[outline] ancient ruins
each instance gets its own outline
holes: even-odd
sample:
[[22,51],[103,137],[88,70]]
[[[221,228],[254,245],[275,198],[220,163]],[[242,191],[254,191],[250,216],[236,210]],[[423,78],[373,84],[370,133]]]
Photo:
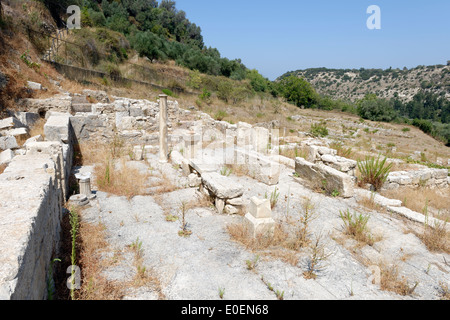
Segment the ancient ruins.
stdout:
[[[0,121],[0,164],[7,165],[0,178],[0,299],[46,299],[48,292],[49,265],[60,249],[61,222],[67,203],[84,209],[92,221],[101,220],[107,228],[110,241],[122,249],[138,237],[143,241],[147,261],[160,276],[165,298],[215,299],[218,286],[226,286],[226,295],[232,299],[275,299],[260,278],[283,290],[285,299],[400,298],[367,280],[372,274],[351,255],[352,240],[337,241],[333,233],[343,225],[338,212],[356,208],[358,200],[371,198],[385,214],[374,214],[370,223],[374,230],[383,234],[383,240],[363,249],[362,257],[372,261],[407,255],[411,258],[402,262],[402,275],[407,275],[412,286],[417,281],[416,295],[423,298],[435,298],[439,282],[449,282],[449,255],[430,253],[415,235],[404,232],[403,225],[410,220],[419,228],[438,220],[405,208],[401,201],[387,198],[357,185],[356,161],[338,156],[325,139],[306,137],[292,143],[280,143],[284,133],[272,126],[255,126],[242,122],[235,124],[215,120],[205,113],[182,106],[165,95],[159,95],[158,101],[138,100],[112,96],[100,91],[84,90],[80,95],[62,94],[46,99],[25,99],[20,102],[19,111]],[[299,211],[305,198],[311,199],[320,215],[313,228],[329,235],[329,251],[333,253],[323,278],[308,280],[301,276],[300,269],[276,259],[261,262],[260,275],[246,273],[244,260],[252,260],[252,252],[231,241],[225,226],[232,223],[247,227],[254,238],[274,236],[276,221]],[[97,189],[98,183],[92,166],[74,166],[74,148],[84,142],[107,144],[119,138],[130,151],[127,163],[144,173],[152,171],[164,173],[159,179],[169,179],[179,190],[162,195],[162,202],[156,203],[151,196],[138,196],[131,200],[106,195]],[[213,208],[196,209],[187,219],[195,237],[186,240],[176,235],[177,226],[159,221],[164,208],[175,208],[183,199],[191,200],[202,195],[212,200]],[[438,188],[449,188],[448,170],[423,168],[416,171],[398,171],[390,174],[384,188],[388,190],[421,184]],[[307,156],[293,159],[281,155],[279,151],[299,147],[307,149]],[[136,290],[127,293],[127,298],[158,299],[154,291]],[[29,136],[29,129],[39,121],[45,121],[44,135]],[[298,265],[307,268],[307,256],[300,255]],[[283,205],[271,207],[271,193]],[[110,270],[106,273],[112,278],[120,278],[119,271]],[[74,195],[69,185],[75,181],[79,191]],[[239,176],[233,174],[238,168],[244,173]],[[321,187],[324,193],[314,192]],[[88,97],[98,102],[89,103]]]

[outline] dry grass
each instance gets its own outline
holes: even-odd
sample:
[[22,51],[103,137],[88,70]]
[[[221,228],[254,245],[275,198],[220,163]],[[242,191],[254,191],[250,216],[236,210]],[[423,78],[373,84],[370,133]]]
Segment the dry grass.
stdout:
[[[108,280],[100,274],[109,266],[111,262],[106,259],[102,259],[102,254],[110,249],[105,237],[105,227],[101,224],[90,224],[81,219],[80,224],[77,242],[77,264],[81,270],[81,288],[75,291],[77,300],[120,300],[123,296],[123,287],[117,283]],[[66,269],[70,264],[70,256],[68,253],[61,264],[57,264],[58,276],[57,284],[58,292],[58,299],[70,299],[70,293],[66,286]],[[68,219],[68,215],[66,215],[63,224],[63,237],[62,252],[71,252],[71,247],[70,227]]]
[[254,238],[251,234],[246,226],[242,224],[231,224],[227,226],[227,230],[233,240],[242,244],[248,249],[263,255],[269,256],[280,259],[295,266],[298,262],[297,251],[290,249],[292,248],[292,244],[288,234],[285,231],[280,223],[276,224],[273,237],[268,237],[261,234]]
[[423,187],[415,189],[409,188],[404,188],[396,190],[384,190],[380,194],[388,198],[402,200],[404,206],[416,212],[423,213],[426,208],[428,208],[428,212],[435,217],[443,220],[450,219],[450,197],[448,189],[440,189],[436,188],[432,189],[430,188]]
[[210,208],[214,207],[213,201],[212,198],[203,193],[196,195],[196,198],[187,203],[186,208],[186,210],[188,210],[196,208]]
[[148,268],[143,265],[144,257],[144,252],[142,246],[142,240],[141,242],[138,237],[132,244],[127,247],[133,253],[134,257],[133,265],[135,266],[136,270],[135,276],[129,285],[135,287],[150,286],[155,289],[159,296],[160,301],[165,298],[162,292],[161,288],[161,284],[158,278],[154,277],[152,274],[154,273],[153,270]]
[[370,217],[369,215],[355,214],[352,215],[348,209],[346,212],[340,212],[340,216],[344,224],[343,229],[344,227],[344,233],[362,244],[372,246],[377,241],[382,239],[379,237],[374,237],[370,232],[367,226]]
[[34,125],[30,127],[29,134],[32,137],[40,135],[43,137],[41,138],[45,138],[44,129],[44,128],[46,121],[45,119],[39,119],[38,121],[33,124]]
[[244,224],[231,224],[226,227],[232,239],[242,244],[248,249],[259,252],[264,255],[279,259],[294,266],[298,265],[298,257],[299,249],[305,248],[311,244],[309,227],[311,222],[318,217],[309,198],[302,203],[302,209],[296,222],[291,220],[285,222],[279,221],[275,226],[273,237],[268,237],[260,233],[255,239]]
[[305,158],[306,160],[308,153],[308,151],[306,147],[303,147],[299,146],[293,149],[282,149],[280,148],[279,154],[282,156],[284,156],[291,159],[294,159],[298,157]]
[[324,262],[333,254],[326,252],[322,234],[318,234],[312,244],[310,249],[311,251],[308,263],[308,270],[303,273],[304,279],[317,279],[317,274],[321,272],[325,267]]
[[414,231],[413,232],[417,237],[421,239],[428,249],[433,252],[441,252],[450,253],[450,235],[447,229],[447,223],[443,222],[441,223],[437,223],[431,226],[425,225],[422,233],[418,233]]
[[375,195],[376,194],[373,194],[369,197],[365,197],[358,199],[357,203],[365,208],[370,210],[379,212],[380,211],[384,209],[374,201]]
[[247,176],[249,175],[249,171],[248,166],[240,164],[226,164],[226,166],[224,166],[230,170],[231,170],[231,174],[233,174],[239,177],[243,176]]
[[381,290],[393,292],[403,296],[411,295],[417,287],[418,283],[417,281],[414,285],[410,285],[407,279],[403,276],[399,278],[399,267],[396,265],[389,265],[383,262],[381,262],[378,266],[380,269],[380,286]]
[[123,159],[118,169],[115,168],[116,161],[107,159],[101,163],[96,165],[94,169],[94,174],[96,178],[96,184],[99,190],[108,193],[120,196],[124,196],[130,199],[138,195],[143,195],[147,194],[147,183],[149,176],[148,174],[142,174],[139,170],[129,167]]
[[439,294],[441,298],[441,300],[450,300],[450,289],[449,291],[448,285],[443,282],[440,282]]

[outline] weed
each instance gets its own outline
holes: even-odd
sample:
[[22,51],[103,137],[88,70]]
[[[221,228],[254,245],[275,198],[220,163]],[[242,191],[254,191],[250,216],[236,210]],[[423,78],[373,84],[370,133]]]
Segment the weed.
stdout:
[[77,240],[79,229],[80,224],[79,223],[79,217],[77,212],[72,208],[72,209],[69,214],[69,218],[71,229],[71,241],[72,239],[71,245],[72,243],[71,250],[71,267],[72,265],[71,273],[72,285],[70,291],[70,295],[72,300],[75,300],[75,271],[77,252]]
[[246,260],[247,270],[254,270],[257,265],[258,261],[259,261],[260,257],[259,255],[255,255],[257,256],[252,260]]
[[284,291],[275,290],[271,284],[271,283],[264,280],[263,276],[261,276],[261,280],[266,286],[269,290],[269,291],[273,292],[276,296],[278,300],[284,300]]
[[438,252],[441,251],[448,253],[450,252],[449,239],[449,235],[447,231],[447,220],[442,222],[435,220],[433,227],[428,222],[428,216],[427,207],[424,208],[425,217],[426,217],[424,226],[423,233],[417,235],[422,241],[430,251]]
[[192,231],[188,230],[188,224],[185,219],[188,208],[188,204],[186,202],[182,202],[180,206],[181,218],[181,229],[178,233],[179,236],[182,237],[189,237],[192,233]]
[[224,110],[219,110],[215,115],[215,117],[214,115],[215,120],[220,121],[224,120],[224,117],[225,119],[228,115],[227,112],[223,111]]
[[379,265],[380,269],[380,286],[381,290],[389,291],[394,292],[400,295],[405,296],[413,294],[419,283],[417,281],[411,286],[405,277],[399,277],[399,269],[397,265],[386,265],[384,262]]
[[334,197],[339,197],[340,196],[340,192],[339,191],[335,189],[335,190],[332,191],[331,196]]
[[340,216],[344,224],[344,229],[346,234],[352,236],[356,240],[361,242],[366,243],[371,246],[374,244],[374,239],[369,233],[367,225],[370,218],[370,215],[365,216],[361,214],[357,215],[357,214],[352,215],[349,210],[345,212],[340,211]]
[[29,68],[33,69],[37,72],[39,72],[41,65],[30,60],[29,51],[28,49],[27,51],[23,53],[20,57],[20,58]]
[[278,290],[277,289],[275,293],[278,300],[284,300],[284,291],[281,292]]
[[450,300],[450,291],[448,287],[448,285],[443,282],[440,282],[439,285],[440,286],[438,290],[441,298],[441,300]]
[[306,279],[317,279],[317,274],[321,272],[325,267],[324,262],[330,257],[332,253],[325,253],[325,246],[322,241],[322,234],[318,234],[311,248],[311,254],[309,258],[308,265],[308,270],[305,272],[303,274]]
[[55,290],[54,273],[53,269],[54,270],[53,266],[55,262],[61,262],[61,260],[56,258],[56,259],[51,260],[48,273],[47,288],[47,299],[49,300],[53,300],[55,295]]
[[317,212],[316,214],[315,208],[310,199],[308,198],[303,201],[302,206],[302,211],[299,218],[298,223],[298,228],[297,228],[295,241],[293,244],[293,249],[298,250],[299,248],[307,246],[310,242],[309,237],[309,229],[310,223],[318,217]]
[[168,222],[175,222],[180,219],[179,218],[179,217],[174,215],[168,214],[167,216],[166,214],[165,220]]
[[[279,191],[277,187],[275,187],[275,188],[272,192],[270,196],[270,199],[271,209],[274,209],[278,201],[280,195]],[[268,195],[266,191],[265,198],[266,199],[268,199]]]
[[219,295],[220,299],[223,299],[225,292],[225,288],[221,287],[219,287]]
[[227,167],[223,167],[220,172],[220,173],[222,176],[226,176],[227,177],[231,175],[232,171],[233,170]]
[[334,149],[337,151],[337,155],[341,157],[349,158],[351,157],[353,152],[352,148],[345,148],[342,142],[334,142],[330,144],[330,148]]
[[385,160],[381,160],[379,156],[376,160],[374,157],[366,157],[365,161],[359,161],[357,162],[360,175],[359,183],[363,185],[366,184],[370,184],[374,186],[375,190],[380,190],[387,178],[389,174],[393,164],[386,164],[387,157],[383,159]]

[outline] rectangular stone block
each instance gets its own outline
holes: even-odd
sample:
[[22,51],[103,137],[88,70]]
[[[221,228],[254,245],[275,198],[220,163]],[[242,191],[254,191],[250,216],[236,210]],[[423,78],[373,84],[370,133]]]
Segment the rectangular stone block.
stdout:
[[69,141],[70,129],[70,114],[54,114],[49,117],[44,127],[44,131],[46,140],[51,141],[60,141],[66,143]]
[[272,160],[267,156],[251,151],[250,151],[237,148],[234,150],[235,154],[235,160],[237,165],[242,165],[248,168],[248,175],[256,180],[257,180],[268,185],[274,185],[278,184],[279,180],[280,172],[280,164]]
[[252,197],[249,204],[248,209],[249,213],[254,217],[258,219],[272,218],[272,214],[271,205],[269,199],[259,199],[256,197]]
[[272,218],[259,218],[261,219],[255,218],[252,214],[248,213],[247,213],[244,218],[244,224],[247,228],[251,235],[255,238],[259,236],[268,237],[269,237],[273,236],[275,228],[276,223],[275,222]]
[[331,192],[337,190],[342,197],[348,198],[353,196],[354,192],[354,181],[351,176],[348,175],[335,169],[322,164],[314,164],[302,158],[295,158],[296,165],[295,170],[299,177],[309,185],[312,187],[324,187]]
[[4,150],[11,149],[15,149],[19,148],[19,145],[18,145],[15,137],[13,136],[3,136],[1,137],[0,138],[0,149]]
[[10,118],[7,118],[0,120],[0,130],[5,129],[7,129],[20,128],[25,126],[16,118],[14,117],[8,117]]

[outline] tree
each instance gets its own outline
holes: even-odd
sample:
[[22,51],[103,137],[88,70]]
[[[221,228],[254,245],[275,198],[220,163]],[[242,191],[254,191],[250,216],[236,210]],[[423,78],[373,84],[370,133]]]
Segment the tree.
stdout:
[[293,103],[299,107],[305,107],[309,108],[313,106],[317,103],[318,99],[318,95],[310,84],[304,78],[300,78],[294,75],[292,75],[281,80],[279,84],[279,91],[282,96],[289,102]]
[[268,80],[263,77],[256,69],[252,69],[254,70],[249,70],[247,73],[247,77],[250,81],[250,83],[253,89],[257,92],[266,92],[268,88]]
[[357,109],[358,115],[365,119],[376,121],[380,121],[391,122],[397,118],[397,113],[393,106],[393,102],[388,100],[382,99],[364,99],[359,105]]
[[158,36],[150,32],[137,32],[133,38],[132,41],[133,46],[139,54],[139,55],[148,57],[152,61],[155,59],[160,59],[164,60],[166,57],[165,53],[165,48],[163,40]]

